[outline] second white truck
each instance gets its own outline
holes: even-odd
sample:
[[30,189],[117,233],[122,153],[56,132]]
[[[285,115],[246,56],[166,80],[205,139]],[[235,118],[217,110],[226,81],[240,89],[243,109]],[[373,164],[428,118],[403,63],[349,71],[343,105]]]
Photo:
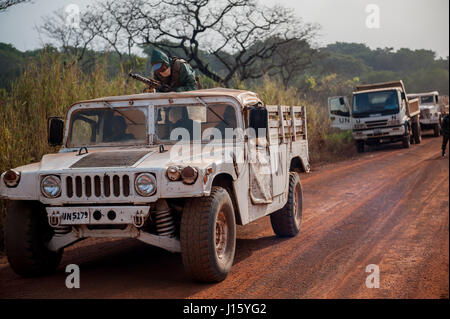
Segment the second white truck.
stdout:
[[329,97],[328,103],[331,126],[343,130],[352,130],[352,134],[355,141],[358,152],[364,152],[366,145],[373,145],[401,141],[404,148],[409,148],[411,143],[415,143],[419,144],[421,142],[420,117],[420,112],[418,99],[409,99],[407,95],[403,82],[399,81],[362,85],[357,86],[355,91],[352,95],[352,103],[350,104],[349,99],[344,96]]

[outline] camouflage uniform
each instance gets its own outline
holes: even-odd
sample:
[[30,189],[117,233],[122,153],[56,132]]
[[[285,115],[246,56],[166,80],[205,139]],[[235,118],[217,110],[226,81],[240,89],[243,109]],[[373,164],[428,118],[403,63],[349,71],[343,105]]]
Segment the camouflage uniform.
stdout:
[[164,84],[168,85],[170,89],[167,91],[174,91],[179,92],[195,90],[197,89],[197,83],[196,79],[195,72],[189,64],[184,60],[179,58],[175,58],[169,59],[167,55],[155,48],[152,53],[151,60],[151,64],[154,65],[160,63],[170,66],[171,70],[170,76],[166,78],[159,76],[157,72],[154,73],[154,78]]

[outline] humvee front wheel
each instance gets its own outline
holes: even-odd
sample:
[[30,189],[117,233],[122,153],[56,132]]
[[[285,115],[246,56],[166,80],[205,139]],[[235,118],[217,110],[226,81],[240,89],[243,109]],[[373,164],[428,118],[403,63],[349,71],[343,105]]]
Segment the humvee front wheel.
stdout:
[[54,233],[52,228],[48,224],[46,212],[42,205],[38,203],[27,201],[12,201],[8,208],[5,226],[5,242],[6,254],[10,265],[17,274],[24,277],[40,276],[54,272],[58,266],[61,260],[63,249],[56,252],[51,251],[47,248],[46,244],[52,237]]
[[272,227],[276,235],[280,237],[291,237],[295,236],[299,233],[302,221],[302,211],[303,195],[299,175],[295,172],[290,172],[288,201],[285,206],[281,209],[271,214],[270,217]]
[[181,250],[182,258],[184,267],[189,276],[196,280],[206,282],[219,282],[225,279],[231,269],[234,260],[236,241],[236,226],[233,205],[230,197],[227,191],[223,187],[213,186],[210,196],[189,199],[186,204],[182,215],[180,232]]

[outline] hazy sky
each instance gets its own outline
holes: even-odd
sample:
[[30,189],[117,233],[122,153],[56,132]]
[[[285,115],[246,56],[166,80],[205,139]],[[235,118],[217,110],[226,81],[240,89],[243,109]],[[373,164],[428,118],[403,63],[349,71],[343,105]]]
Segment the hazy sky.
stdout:
[[[381,47],[393,47],[397,49],[401,47],[407,47],[413,49],[430,49],[437,52],[439,56],[445,57],[449,55],[449,0],[295,0],[261,0],[261,3],[269,5],[276,3],[293,8],[304,21],[320,24],[322,28],[316,42],[320,45],[324,45],[338,41],[365,43],[372,48]],[[42,42],[34,26],[40,24],[43,16],[51,13],[58,8],[62,8],[70,4],[76,4],[80,6],[81,10],[88,4],[95,2],[97,0],[34,0],[34,3],[18,5],[0,14],[0,42],[10,43],[21,50],[33,49],[41,46]],[[376,5],[379,9],[379,28],[367,28],[366,23],[367,17],[375,11],[366,12],[366,7],[371,4]]]

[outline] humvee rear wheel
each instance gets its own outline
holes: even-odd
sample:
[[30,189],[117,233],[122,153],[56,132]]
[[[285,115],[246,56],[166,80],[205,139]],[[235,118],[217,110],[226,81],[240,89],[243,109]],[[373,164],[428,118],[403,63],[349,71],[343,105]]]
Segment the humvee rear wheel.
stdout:
[[61,260],[63,249],[61,249],[57,252],[50,251],[46,245],[55,233],[49,225],[44,207],[40,203],[25,201],[12,201],[8,208],[5,226],[5,242],[6,254],[10,265],[17,274],[24,277],[40,276],[54,272],[58,266]]
[[295,172],[290,172],[288,201],[285,206],[281,209],[271,214],[270,217],[272,227],[276,235],[280,237],[292,237],[297,235],[300,231],[302,220],[302,211],[303,195],[299,175]]
[[181,252],[184,267],[189,276],[196,280],[206,282],[219,282],[225,279],[231,269],[234,260],[236,241],[236,226],[233,205],[230,197],[227,191],[223,187],[213,186],[210,196],[206,197],[194,198],[188,200],[183,211],[180,230]]

